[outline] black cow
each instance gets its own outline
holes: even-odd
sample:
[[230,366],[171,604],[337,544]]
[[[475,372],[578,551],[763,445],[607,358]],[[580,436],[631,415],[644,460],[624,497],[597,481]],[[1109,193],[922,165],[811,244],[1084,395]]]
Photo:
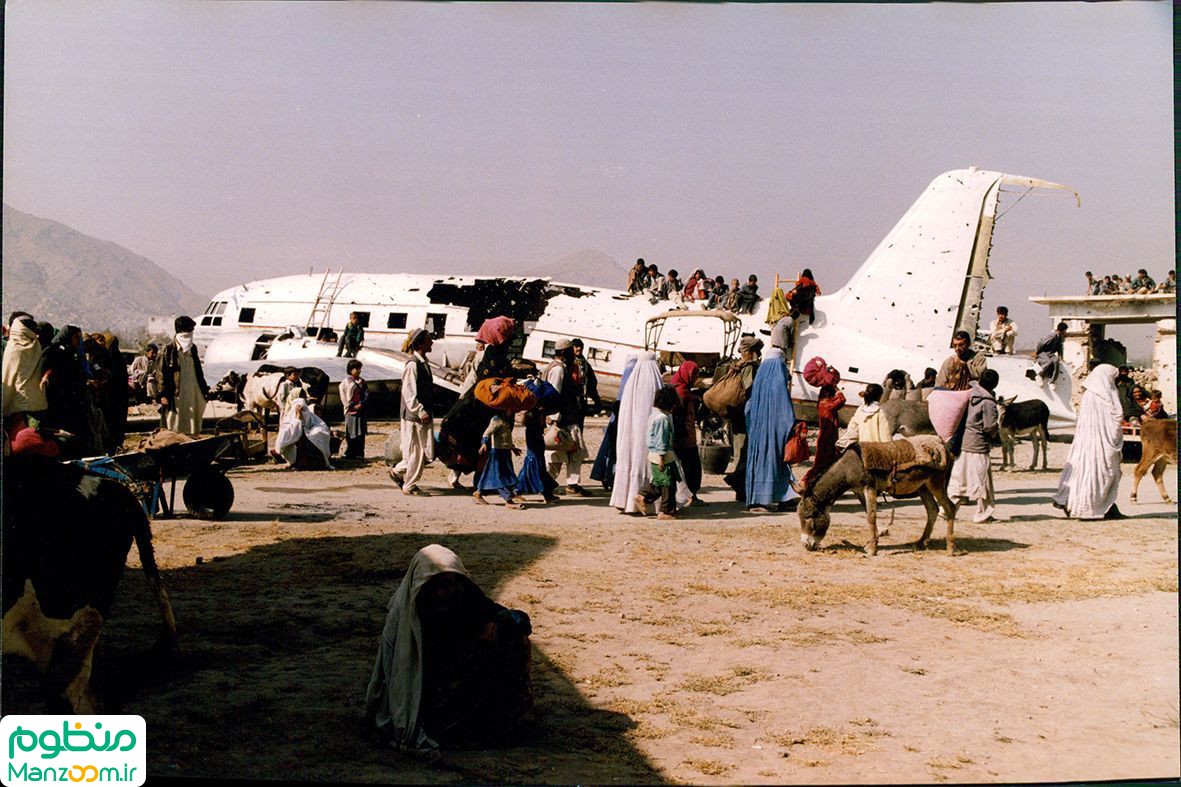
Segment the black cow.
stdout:
[[1033,454],[1029,470],[1036,469],[1039,446],[1041,450],[1043,471],[1047,469],[1049,406],[1042,400],[1030,400],[1015,402],[1016,397],[1007,400],[998,399],[1002,453],[1002,461],[1000,469],[1015,468],[1015,453],[1016,437],[1030,435],[1033,448]]
[[165,625],[157,647],[176,648],[176,626],[168,597],[162,585],[152,549],[150,527],[142,506],[124,485],[46,457],[23,455],[5,458],[3,472],[3,652],[25,656],[39,668],[48,696],[66,701],[74,713],[101,713],[101,704],[90,682],[95,646],[109,612],[133,539]]

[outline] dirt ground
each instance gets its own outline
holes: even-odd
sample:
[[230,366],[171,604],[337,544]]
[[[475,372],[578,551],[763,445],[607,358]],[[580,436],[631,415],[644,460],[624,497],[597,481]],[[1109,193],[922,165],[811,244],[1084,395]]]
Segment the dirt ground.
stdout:
[[[945,555],[941,519],[930,552],[905,549],[921,530],[921,504],[894,504],[894,523],[877,558],[864,556],[865,518],[851,496],[838,503],[823,551],[807,554],[800,545],[796,514],[746,515],[718,476],[706,476],[703,497],[711,504],[672,524],[618,514],[595,483],[595,497],[514,511],[445,491],[442,470],[428,471],[429,498],[403,497],[389,482],[380,451],[395,423],[375,423],[368,442],[369,463],[334,472],[296,473],[265,464],[231,472],[237,500],[227,521],[156,520],[155,547],[180,628],[183,652],[174,664],[161,664],[142,655],[154,639],[155,612],[139,570],[126,573],[106,632],[101,678],[114,705],[147,718],[149,771],[153,775],[376,782],[649,783],[853,783],[1053,781],[1174,777],[1179,775],[1177,507],[1161,502],[1149,479],[1137,505],[1128,502],[1132,465],[1125,465],[1119,503],[1131,519],[1081,523],[1066,520],[1047,504],[1069,445],[1051,445],[1051,472],[996,473],[1001,523],[957,522],[958,557]],[[505,750],[450,751],[436,767],[378,748],[360,726],[361,707],[388,601],[415,550],[434,541],[456,550],[476,581],[495,599],[532,616],[538,723],[521,745]],[[22,688],[28,669],[5,658],[5,711],[38,698]],[[1176,498],[1173,467],[1165,481]]]

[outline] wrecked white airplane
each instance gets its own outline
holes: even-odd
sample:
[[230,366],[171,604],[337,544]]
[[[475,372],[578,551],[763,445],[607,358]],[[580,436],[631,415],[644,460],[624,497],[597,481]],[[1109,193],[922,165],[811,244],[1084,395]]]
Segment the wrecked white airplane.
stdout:
[[[336,337],[355,311],[365,329],[365,350],[358,356],[367,366],[366,378],[398,379],[404,357],[398,351],[409,331],[422,326],[436,338],[431,358],[443,387],[457,390],[460,368],[474,349],[474,335],[485,318],[502,314],[514,317],[522,328],[515,350],[526,358],[545,364],[558,338],[582,337],[605,399],[613,398],[628,355],[644,348],[646,321],[668,311],[671,303],[613,291],[530,278],[330,273],[256,281],[218,293],[198,321],[195,338],[210,365],[223,366],[300,359],[301,364],[322,366],[333,380],[342,377],[345,359],[335,359]],[[795,345],[793,399],[813,403],[818,393],[799,373],[807,359],[820,355],[841,371],[843,392],[852,404],[865,383],[879,382],[896,367],[915,373],[946,359],[952,334],[961,329],[977,335],[1000,193],[1038,189],[1075,190],[1047,181],[971,168],[944,173],[935,179],[844,286],[815,300],[815,323],[802,326]],[[1052,431],[1073,428],[1070,369],[1051,385],[1030,381],[1025,374],[1031,366],[1029,357],[1001,355],[988,360],[1001,377],[998,395],[1044,401],[1050,406]],[[658,349],[685,355],[718,353],[725,342],[726,320],[669,320],[664,326]],[[745,333],[768,334],[766,296],[756,314],[739,316]]]

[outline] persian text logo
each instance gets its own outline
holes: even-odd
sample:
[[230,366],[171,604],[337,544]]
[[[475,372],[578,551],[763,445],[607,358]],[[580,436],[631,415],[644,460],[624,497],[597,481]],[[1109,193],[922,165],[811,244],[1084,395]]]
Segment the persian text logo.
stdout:
[[146,723],[142,717],[134,715],[9,715],[0,719],[0,742],[4,749],[0,782],[7,787],[18,787],[42,782],[118,784],[133,787],[144,784],[146,777]]

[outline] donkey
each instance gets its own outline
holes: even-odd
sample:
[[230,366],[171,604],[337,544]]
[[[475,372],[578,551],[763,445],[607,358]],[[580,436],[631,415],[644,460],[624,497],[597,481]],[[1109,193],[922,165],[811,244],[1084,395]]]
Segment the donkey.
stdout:
[[866,508],[869,536],[866,552],[871,556],[877,553],[878,539],[876,499],[879,492],[884,492],[897,499],[920,497],[925,507],[928,518],[923,533],[913,545],[915,549],[925,549],[941,506],[947,519],[946,549],[949,555],[954,553],[954,530],[955,508],[946,493],[952,460],[943,446],[941,467],[914,466],[892,473],[867,469],[863,462],[861,444],[854,444],[821,477],[802,498],[798,508],[803,546],[810,551],[816,551],[826,534],[830,523],[829,507],[846,491],[852,490]]
[[1028,470],[1035,470],[1040,446],[1042,459],[1042,470],[1047,470],[1049,408],[1046,403],[1040,400],[1031,400],[1016,402],[1015,396],[1006,400],[998,398],[997,402],[1002,450],[1002,461],[999,469],[1015,468],[1015,452],[1016,438],[1027,435],[1031,437],[1033,456]]

